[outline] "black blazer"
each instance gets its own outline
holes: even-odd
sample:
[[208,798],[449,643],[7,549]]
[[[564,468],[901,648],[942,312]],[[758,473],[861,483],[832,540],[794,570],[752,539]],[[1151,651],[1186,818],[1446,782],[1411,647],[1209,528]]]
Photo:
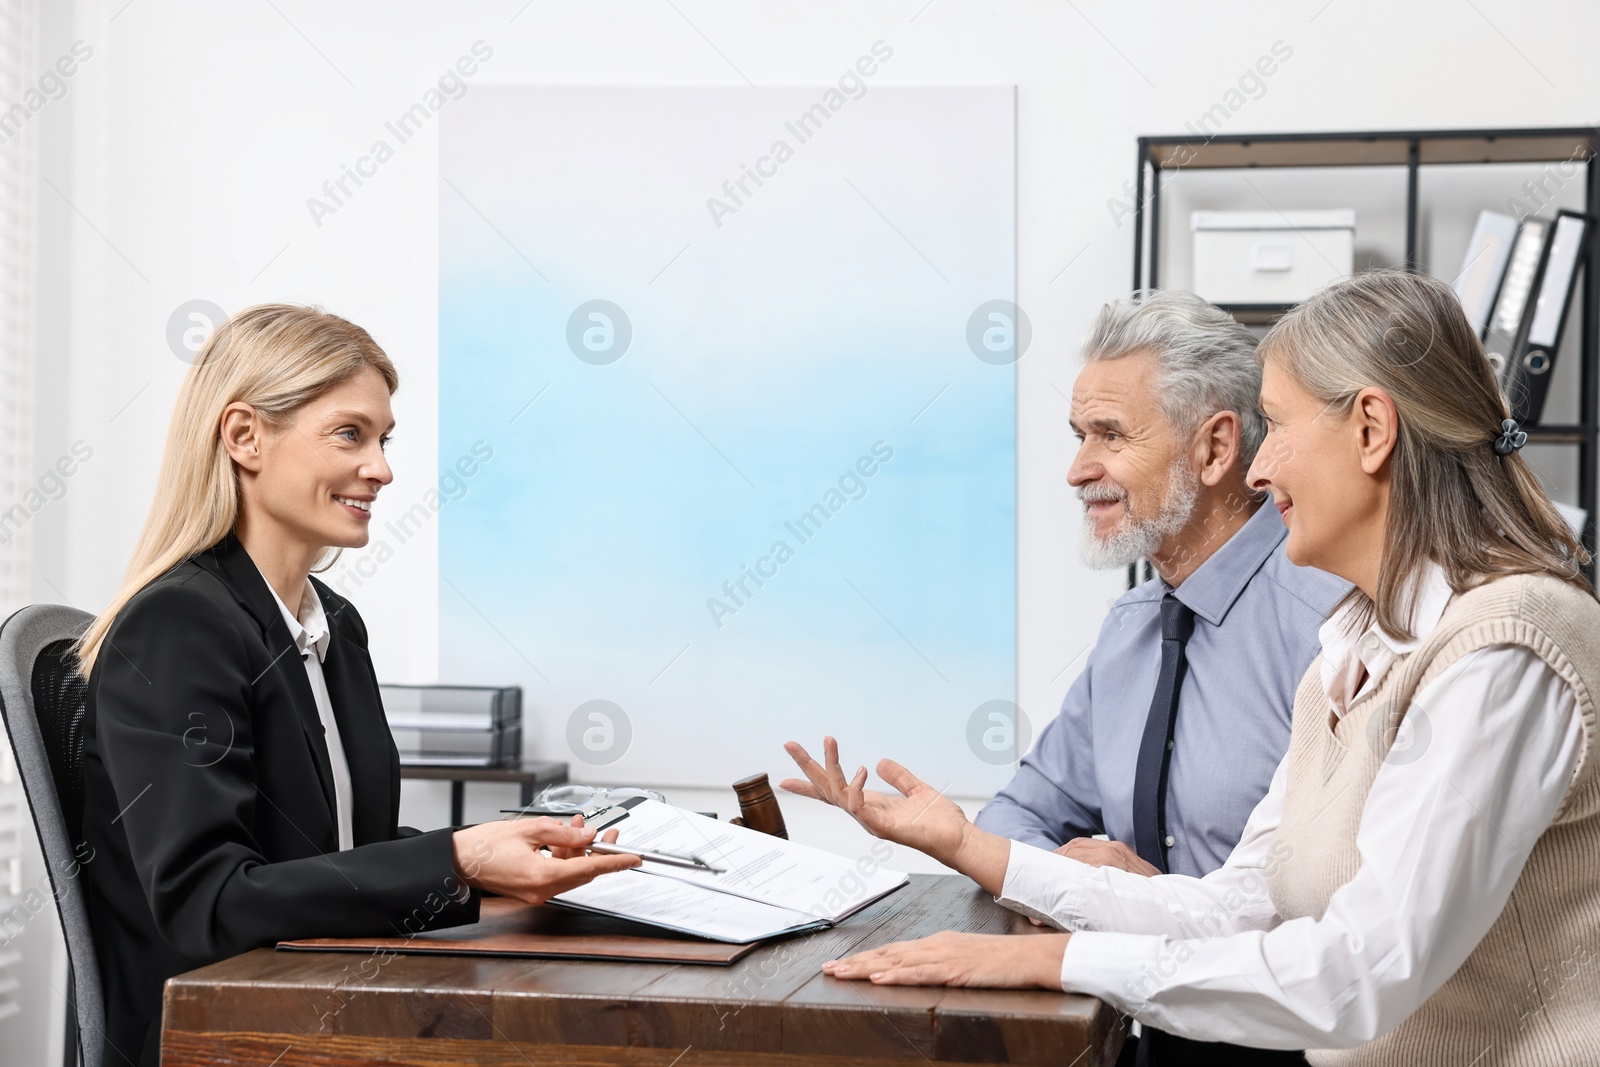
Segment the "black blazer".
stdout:
[[397,827],[400,787],[398,757],[384,715],[362,620],[350,603],[313,578],[328,619],[331,639],[322,668],[350,769],[354,848],[339,852],[332,780],[324,733],[304,667],[270,587],[233,535],[187,559],[137,593],[118,614],[96,659],[87,691],[84,836],[92,852],[81,869],[106,999],[106,1065],[157,1065],[163,981],[172,975],[286,938],[393,936],[477,920],[478,894],[460,903],[449,828],[424,834]]

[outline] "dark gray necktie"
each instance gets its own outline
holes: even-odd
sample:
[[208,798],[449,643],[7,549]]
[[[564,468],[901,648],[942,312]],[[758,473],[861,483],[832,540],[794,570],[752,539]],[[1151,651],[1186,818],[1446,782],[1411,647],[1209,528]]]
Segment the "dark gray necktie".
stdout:
[[1134,846],[1141,858],[1166,874],[1168,841],[1165,804],[1179,693],[1186,668],[1185,646],[1193,630],[1194,612],[1168,592],[1161,602],[1162,643],[1159,676],[1140,744],[1133,795]]

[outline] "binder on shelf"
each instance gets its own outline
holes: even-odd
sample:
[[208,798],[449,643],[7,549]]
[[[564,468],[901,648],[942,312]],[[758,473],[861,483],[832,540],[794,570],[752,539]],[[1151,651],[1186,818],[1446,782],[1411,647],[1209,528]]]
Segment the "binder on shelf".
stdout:
[[521,687],[380,684],[380,695],[402,765],[495,767],[518,764],[521,758]]
[[1482,339],[1496,301],[1518,231],[1518,223],[1514,217],[1496,212],[1485,210],[1480,213],[1469,243],[1462,267],[1454,283],[1453,287],[1478,337]]
[[1574,291],[1580,263],[1584,262],[1591,228],[1587,216],[1562,210],[1557,215],[1545,244],[1534,297],[1524,315],[1525,322],[1513,359],[1507,366],[1506,393],[1515,419],[1527,425],[1537,424],[1541,419],[1560,342]]
[[1489,325],[1485,348],[1515,419],[1526,426],[1536,425],[1541,418],[1558,349],[1580,265],[1586,252],[1590,230],[1588,216],[1562,209],[1553,219],[1530,218],[1522,222]]
[[1522,222],[1511,251],[1505,273],[1496,298],[1484,340],[1485,351],[1504,392],[1507,385],[1510,365],[1513,359],[1529,302],[1537,282],[1546,239],[1551,229],[1548,219],[1528,218]]

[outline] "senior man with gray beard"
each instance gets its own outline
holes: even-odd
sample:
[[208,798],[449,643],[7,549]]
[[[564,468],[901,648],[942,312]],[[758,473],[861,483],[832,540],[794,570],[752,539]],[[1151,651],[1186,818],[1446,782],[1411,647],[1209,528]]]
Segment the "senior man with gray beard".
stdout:
[[[1287,749],[1294,691],[1319,649],[1318,627],[1350,586],[1326,573],[1295,566],[1284,555],[1286,531],[1277,512],[1246,486],[1245,474],[1265,434],[1254,335],[1225,312],[1186,292],[1160,289],[1107,304],[1092,325],[1071,402],[1071,426],[1081,445],[1067,476],[1085,507],[1083,557],[1094,568],[1120,568],[1146,558],[1158,575],[1114,602],[1083,670],[1011,781],[976,817],[982,829],[1089,862],[1146,874],[1173,872],[1200,877],[1222,866]],[[1153,1065],[1304,1063],[1300,1054],[1194,1042],[1146,1029],[1120,1062]]]

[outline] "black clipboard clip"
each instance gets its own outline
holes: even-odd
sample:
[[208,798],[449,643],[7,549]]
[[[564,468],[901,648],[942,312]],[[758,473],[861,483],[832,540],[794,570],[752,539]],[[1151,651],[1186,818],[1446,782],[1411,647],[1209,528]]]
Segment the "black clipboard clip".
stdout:
[[600,830],[611,826],[627,817],[631,809],[648,798],[640,796],[630,797],[615,804],[602,805],[578,811],[561,811],[533,806],[500,809],[501,813],[519,816],[545,816],[568,820],[574,815],[583,815],[586,827]]

